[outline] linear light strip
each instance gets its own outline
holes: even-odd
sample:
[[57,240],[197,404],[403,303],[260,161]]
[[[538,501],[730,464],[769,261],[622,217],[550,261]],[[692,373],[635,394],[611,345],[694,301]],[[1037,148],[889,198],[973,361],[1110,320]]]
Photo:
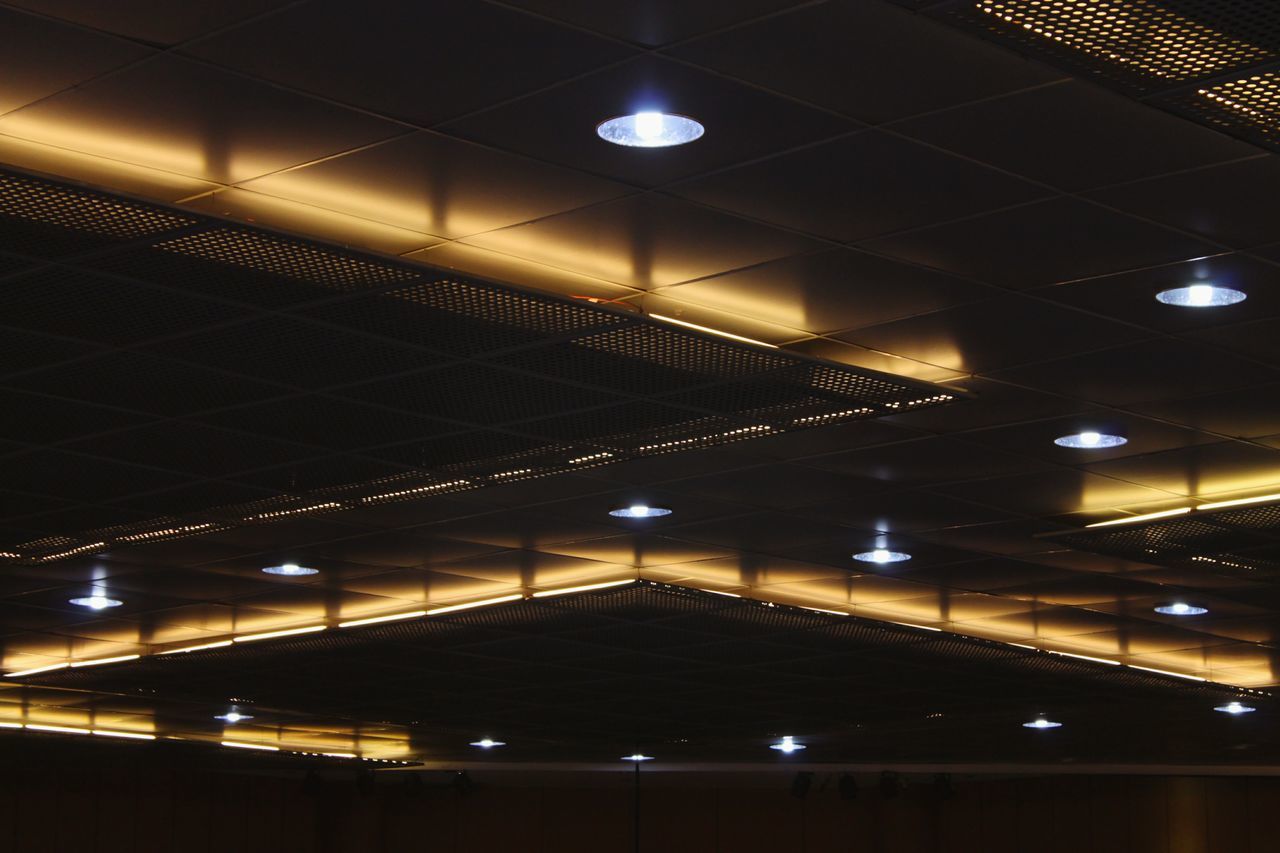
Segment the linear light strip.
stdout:
[[647,316],[653,319],[734,340],[768,348],[779,349],[777,345],[772,344],[712,328],[703,326],[663,315],[650,313]]
[[520,593],[477,601],[447,606],[431,609],[426,611],[426,615],[429,616],[481,607],[524,599],[524,595]]
[[249,742],[227,741],[220,741],[221,746],[232,748],[254,750],[274,752],[280,751],[279,747],[261,744],[247,743]]
[[70,668],[81,668],[127,661],[137,659],[141,656],[138,654],[132,654],[113,657],[70,662]]
[[314,625],[305,627],[236,636],[231,639],[236,643],[251,642],[282,637],[313,633],[326,630],[327,625]]
[[1130,524],[1196,512],[1202,512],[1247,505],[1280,501],[1280,493],[1272,493],[1266,495],[1212,502],[1198,505],[1113,519],[1086,525],[1086,529]]
[[531,598],[544,598],[594,590],[616,587],[634,583],[637,579],[630,578],[626,579],[557,589],[539,591],[532,594]]
[[67,668],[71,665],[68,661],[55,664],[47,665],[14,672],[6,673],[5,677],[9,678],[18,677],[52,671]]
[[1192,511],[1192,507],[1185,507],[1175,509],[1119,518],[1085,525],[1089,528],[1093,528],[1132,524],[1150,520],[1186,514]]
[[233,640],[225,640],[215,642],[166,650],[155,653],[159,656],[186,653],[211,649],[227,647],[233,645]]
[[426,616],[427,610],[418,610],[409,612],[382,616],[358,619],[338,623],[338,628],[349,628],[381,623],[411,619]]

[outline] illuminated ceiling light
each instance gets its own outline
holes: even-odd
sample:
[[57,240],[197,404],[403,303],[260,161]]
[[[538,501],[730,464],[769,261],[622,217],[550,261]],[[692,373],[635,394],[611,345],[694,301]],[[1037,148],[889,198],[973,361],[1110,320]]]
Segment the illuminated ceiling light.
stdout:
[[1206,678],[1187,673],[1183,673],[1133,664],[1128,664],[1129,668],[1155,673],[1161,675],[1173,677],[1200,682],[1207,682]]
[[426,616],[427,610],[418,610],[405,613],[358,619],[338,623],[338,628],[349,628],[367,625],[403,620]]
[[428,610],[426,615],[431,616],[452,612],[466,610],[519,600],[523,600],[524,595],[518,593],[477,601],[440,607]]
[[67,662],[52,664],[23,670],[6,673],[5,677],[13,678],[68,668],[71,665]]
[[654,760],[654,757],[645,755],[641,753],[634,753],[634,754],[622,757],[621,760],[636,762],[640,762]]
[[1155,519],[1185,514],[1192,510],[1189,506],[1180,508],[1125,517],[1086,525],[1087,528],[1093,528],[1137,523]]
[[672,514],[672,510],[668,508],[650,506],[643,504],[635,504],[631,506],[610,510],[609,514],[614,517],[625,518],[645,518],[666,516]]
[[25,729],[55,733],[88,735],[91,734],[91,730],[83,728],[27,723]]
[[1063,723],[1048,720],[1042,716],[1032,721],[1023,723],[1023,727],[1034,729],[1051,729],[1061,727]]
[[317,632],[327,629],[325,625],[317,625],[299,628],[244,635],[234,637],[233,641],[238,643],[245,642],[249,642]]
[[221,741],[220,744],[225,747],[241,749],[256,750],[278,752],[279,748],[274,746],[244,742],[226,741]]
[[152,734],[95,729],[91,731],[91,735],[119,738],[124,739],[147,740],[155,740],[156,736]]
[[793,736],[783,736],[781,741],[770,745],[770,748],[784,753],[788,754],[807,748],[804,744],[796,743]]
[[703,125],[690,117],[653,111],[643,111],[636,114],[616,117],[600,123],[596,129],[600,138],[614,144],[629,147],[651,148],[676,146],[695,141],[704,135],[705,129]]
[[539,598],[550,597],[574,593],[609,588],[630,584],[636,582],[632,577],[627,579],[584,585],[559,589],[538,591],[532,594],[532,598]]
[[1215,711],[1233,715],[1240,715],[1256,711],[1254,707],[1243,704],[1237,701],[1233,701],[1224,705],[1214,707]]
[[487,737],[475,742],[470,743],[471,746],[485,749],[489,749],[497,747],[502,747],[506,745],[506,743],[501,741],[497,741]]
[[165,655],[186,653],[217,648],[223,648],[233,645],[232,640],[225,640],[210,643],[178,648],[163,651],[156,653],[159,655]]
[[1155,607],[1154,611],[1161,614],[1167,615],[1184,616],[1201,615],[1207,613],[1208,609],[1203,607],[1187,604],[1183,602],[1176,602]]
[[221,720],[230,724],[235,724],[245,720],[250,720],[254,718],[253,715],[243,714],[237,711],[233,710],[223,715],[216,715],[215,719]]
[[1155,298],[1162,303],[1182,307],[1190,307],[1194,308],[1227,306],[1244,301],[1247,297],[1246,293],[1230,288],[1207,284],[1197,284],[1189,286],[1165,290],[1158,293]]
[[1059,446],[1078,449],[1100,449],[1121,446],[1127,443],[1127,438],[1118,435],[1106,434],[1093,431],[1086,431],[1077,434],[1065,435],[1055,439],[1054,443]]
[[871,551],[853,554],[853,559],[864,562],[869,562],[879,564],[883,564],[907,561],[911,559],[911,555],[903,552],[896,552],[881,548],[878,548]]
[[113,657],[78,661],[70,663],[71,668],[89,667],[93,666],[136,660],[141,656],[137,654],[131,654]]
[[1051,654],[1107,665],[1116,666],[1121,665],[1121,661],[1062,651],[1046,650]]
[[703,326],[663,315],[651,313],[646,315],[653,319],[734,340],[768,348],[778,349],[776,345],[738,335],[712,328]]
[[267,574],[283,576],[306,576],[318,574],[319,570],[314,568],[300,566],[300,565],[289,563],[281,565],[265,567],[261,570]]
[[100,610],[120,606],[124,603],[118,600],[99,595],[93,595],[93,596],[69,599],[69,603],[94,610]]
[[1198,505],[1197,510],[1204,511],[1265,502],[1280,501],[1280,494],[1269,494],[1259,496],[1214,502]]

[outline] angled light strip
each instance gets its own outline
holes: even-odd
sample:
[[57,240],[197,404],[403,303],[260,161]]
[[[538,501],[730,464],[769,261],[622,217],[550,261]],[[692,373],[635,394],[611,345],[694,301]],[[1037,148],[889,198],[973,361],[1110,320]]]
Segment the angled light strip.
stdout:
[[0,722],[0,729],[21,729],[25,726],[21,723],[5,722]]
[[410,612],[351,620],[338,623],[338,628],[349,628],[388,622],[411,619],[426,616],[427,610],[418,610]]
[[1189,674],[1176,672],[1132,664],[1127,664],[1129,668],[1150,672],[1162,675],[1175,677],[1200,682],[1207,682],[1206,678]]
[[166,655],[186,653],[210,649],[227,647],[233,644],[233,640],[225,640],[215,642],[167,650],[156,653],[159,655]]
[[141,656],[138,654],[126,655],[106,658],[77,661],[70,663],[70,668],[76,668],[87,667],[120,662],[138,659]]
[[221,746],[240,749],[256,750],[274,752],[280,751],[279,747],[267,745],[233,741],[220,741]]
[[129,732],[97,729],[93,729],[90,734],[102,736],[125,739],[144,740],[155,740],[156,736],[152,734]]
[[41,724],[26,723],[25,729],[54,733],[71,734],[87,735],[91,734],[91,730],[83,728]]
[[798,605],[802,609],[809,611],[839,616],[849,616],[850,614],[846,612],[808,606]]
[[251,642],[282,637],[319,632],[326,630],[327,625],[315,625],[305,627],[237,636],[233,638],[233,642]]
[[9,678],[18,677],[52,671],[67,668],[71,665],[67,661],[55,664],[47,665],[14,672],[6,673],[5,677]]
[[735,598],[742,598],[742,595],[730,592],[710,589],[700,588],[699,591],[721,596]]
[[635,583],[637,579],[630,578],[621,580],[550,590],[545,590],[533,593],[531,597],[536,598],[543,598],[620,586]]
[[1150,520],[1186,514],[1192,511],[1190,506],[1181,508],[1125,517],[1089,524],[1085,528],[1094,528],[1138,523]]
[[345,752],[322,752],[320,755],[333,758],[354,759],[359,758],[358,754]]
[[1279,493],[1246,498],[1214,502],[1200,505],[1196,507],[1197,511],[1203,511],[1273,501],[1280,501],[1280,493]]
[[935,632],[943,632],[943,629],[935,627],[912,623],[901,622],[890,620],[884,620],[892,624],[917,629]]
[[489,599],[431,609],[425,612],[429,616],[476,608],[524,599],[524,594],[517,593],[517,594],[508,595]]
[[1095,657],[1081,654],[1052,650],[1045,650],[1050,654],[1067,657],[1114,666],[1120,666],[1122,662],[1114,660]]
[[727,332],[703,326],[663,315],[650,313],[647,316],[653,319],[738,341],[764,347],[778,349],[775,345]]

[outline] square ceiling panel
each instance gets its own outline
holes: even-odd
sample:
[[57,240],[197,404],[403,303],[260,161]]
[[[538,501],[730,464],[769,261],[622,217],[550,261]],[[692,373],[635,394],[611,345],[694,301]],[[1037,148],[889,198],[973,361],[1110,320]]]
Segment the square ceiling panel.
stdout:
[[191,3],[176,4],[162,0],[116,0],[107,7],[93,0],[13,0],[10,5],[139,41],[170,46],[232,26],[290,4],[289,0],[222,0],[215,4]]

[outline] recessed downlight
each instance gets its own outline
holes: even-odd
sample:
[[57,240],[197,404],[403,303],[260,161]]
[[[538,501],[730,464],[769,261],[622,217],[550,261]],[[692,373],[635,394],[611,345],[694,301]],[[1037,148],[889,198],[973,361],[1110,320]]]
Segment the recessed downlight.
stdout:
[[600,138],[614,144],[629,147],[651,148],[676,146],[693,142],[704,135],[705,129],[702,124],[687,116],[651,111],[643,111],[635,114],[612,118],[600,123],[596,130]]
[[1160,291],[1155,298],[1162,303],[1182,307],[1198,308],[1227,306],[1241,302],[1247,298],[1247,294],[1240,290],[1208,284],[1196,284],[1188,286]]
[[247,720],[254,719],[253,715],[244,714],[234,710],[224,714],[215,716],[215,719],[221,720],[230,724],[235,724]]
[[785,736],[778,742],[770,745],[770,748],[784,753],[789,754],[806,748],[806,745],[795,742],[794,736]]
[[621,760],[636,762],[640,762],[654,760],[654,757],[645,755],[641,753],[634,753],[630,755],[621,757]]
[[1127,438],[1122,436],[1094,431],[1086,431],[1078,433],[1061,436],[1055,439],[1054,443],[1059,446],[1076,449],[1100,449],[1121,446],[1127,443]]
[[1240,715],[1253,712],[1257,709],[1237,701],[1233,701],[1224,705],[1215,707],[1215,711],[1233,715]]
[[668,508],[651,506],[638,503],[629,506],[611,510],[609,514],[614,517],[625,518],[646,518],[666,516],[671,514],[672,510]]
[[864,562],[869,562],[879,564],[884,564],[907,561],[911,559],[911,555],[903,552],[897,552],[879,548],[870,551],[853,554],[853,559]]
[[1174,602],[1169,604],[1155,607],[1154,611],[1164,615],[1187,616],[1200,615],[1208,613],[1208,609],[1200,606],[1188,604],[1183,602]]
[[306,576],[318,574],[319,570],[314,568],[301,566],[301,565],[290,563],[266,567],[262,569],[264,573],[281,576]]
[[120,606],[124,603],[120,600],[98,595],[93,595],[88,597],[83,597],[70,599],[69,603],[77,606],[84,607],[94,610],[100,610]]
[[484,749],[488,749],[505,746],[506,742],[498,741],[487,737],[471,743],[468,745]]
[[1043,717],[1039,717],[1029,722],[1022,723],[1023,727],[1034,729],[1051,729],[1061,727],[1063,723],[1049,720]]

